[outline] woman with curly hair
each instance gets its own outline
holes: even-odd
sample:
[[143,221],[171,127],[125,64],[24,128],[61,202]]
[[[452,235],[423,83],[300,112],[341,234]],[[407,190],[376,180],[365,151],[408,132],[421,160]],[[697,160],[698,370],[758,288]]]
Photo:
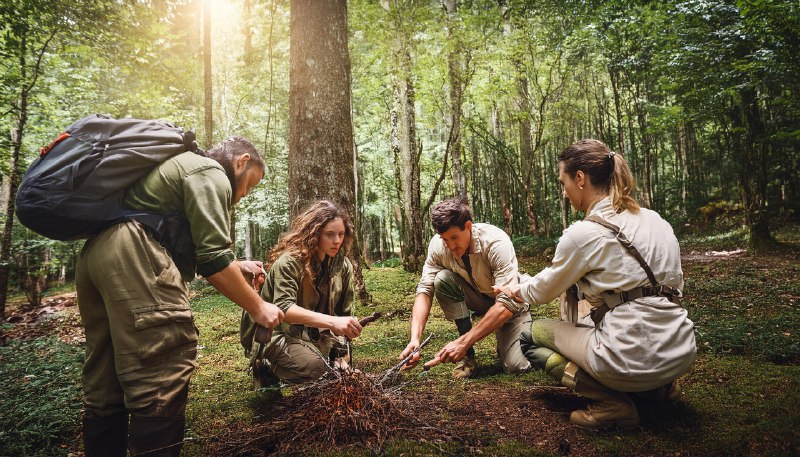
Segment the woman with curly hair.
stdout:
[[313,204],[295,219],[289,231],[282,235],[270,254],[270,266],[261,295],[264,300],[278,306],[285,314],[284,322],[276,327],[269,342],[263,344],[254,341],[256,326],[245,312],[242,316],[241,329],[241,342],[250,358],[256,389],[269,383],[271,375],[288,384],[297,384],[318,379],[331,369],[331,362],[346,368],[348,361],[345,337],[351,339],[359,337],[362,325],[353,317],[354,305],[354,287],[353,266],[347,256],[352,243],[354,230],[348,215],[341,207],[326,199]]

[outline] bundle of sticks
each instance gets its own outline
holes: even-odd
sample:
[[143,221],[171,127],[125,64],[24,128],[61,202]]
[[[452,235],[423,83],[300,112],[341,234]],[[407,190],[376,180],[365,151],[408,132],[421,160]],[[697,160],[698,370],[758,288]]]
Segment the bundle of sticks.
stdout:
[[212,451],[213,455],[259,456],[274,454],[283,455],[299,455],[341,447],[356,446],[374,451],[382,450],[385,440],[394,437],[423,440],[430,435],[430,427],[422,419],[430,415],[430,403],[409,397],[398,388],[384,389],[378,376],[370,375],[357,371],[338,371],[318,381],[296,387],[286,396],[258,411],[262,415],[253,427],[227,430],[216,442]]
[[[375,451],[382,449],[385,440],[392,437],[423,440],[430,435],[431,428],[422,419],[430,416],[430,402],[403,391],[404,386],[388,381],[397,377],[398,371],[410,357],[381,373],[372,375],[355,370],[333,370],[317,381],[293,387],[288,394],[256,411],[260,416],[253,427],[226,430],[207,451],[215,455],[260,456],[276,453],[280,455],[298,455],[340,447],[356,446]],[[381,316],[377,313],[360,321],[363,327]]]

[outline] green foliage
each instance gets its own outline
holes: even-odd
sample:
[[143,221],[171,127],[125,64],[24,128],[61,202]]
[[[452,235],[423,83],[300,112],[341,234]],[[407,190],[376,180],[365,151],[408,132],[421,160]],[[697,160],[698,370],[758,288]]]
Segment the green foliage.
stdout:
[[396,268],[402,265],[402,259],[395,257],[390,258],[379,261],[373,263],[372,266],[378,268]]
[[0,411],[0,455],[31,456],[65,456],[75,444],[80,428],[80,416],[82,396],[80,384],[80,377],[83,355],[81,348],[67,345],[52,337],[33,340],[12,340],[8,345],[0,346]]

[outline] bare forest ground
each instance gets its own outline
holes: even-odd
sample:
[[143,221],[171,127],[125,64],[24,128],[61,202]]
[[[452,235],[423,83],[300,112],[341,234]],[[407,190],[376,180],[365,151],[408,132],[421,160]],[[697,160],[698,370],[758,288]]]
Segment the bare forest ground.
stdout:
[[[494,337],[489,337],[476,346],[480,367],[476,376],[466,382],[451,380],[448,366],[439,366],[423,377],[416,371],[377,391],[350,385],[349,396],[370,398],[378,408],[350,418],[323,434],[313,432],[333,419],[313,407],[331,399],[319,392],[277,387],[253,391],[242,352],[238,346],[238,308],[199,283],[193,305],[201,334],[200,354],[190,396],[185,455],[463,455],[800,455],[800,440],[796,431],[800,416],[800,227],[791,227],[778,233],[780,248],[768,253],[754,253],[734,242],[724,245],[694,239],[683,244],[687,299],[685,304],[696,327],[699,357],[691,371],[682,378],[683,400],[675,406],[640,402],[641,428],[633,432],[616,431],[592,432],[569,425],[569,412],[588,404],[538,371],[517,376],[503,373],[494,354]],[[41,308],[30,309],[18,304],[10,307],[9,323],[0,327],[0,399],[0,455],[82,455],[79,432],[80,400],[80,356],[83,340],[74,294],[48,297]],[[416,277],[394,268],[373,268],[364,274],[373,302],[356,310],[360,317],[379,310],[387,316],[368,326],[353,347],[353,365],[366,375],[377,375],[396,363],[396,356],[405,345]],[[429,357],[457,334],[435,308],[426,331],[436,335],[422,357]],[[36,388],[58,393],[59,410],[50,412],[37,405]],[[522,268],[533,274],[547,263],[543,255],[521,258]],[[534,317],[555,317],[558,309],[552,304],[534,309]],[[53,414],[63,419],[55,432]]]

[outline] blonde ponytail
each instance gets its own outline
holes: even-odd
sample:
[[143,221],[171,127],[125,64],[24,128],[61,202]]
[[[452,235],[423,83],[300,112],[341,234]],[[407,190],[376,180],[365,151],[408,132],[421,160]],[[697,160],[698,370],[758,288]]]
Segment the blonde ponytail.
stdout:
[[619,213],[625,210],[635,214],[639,212],[640,206],[636,200],[630,195],[635,189],[635,181],[626,160],[621,154],[617,154],[612,151],[609,155],[614,164],[614,168],[609,180],[609,194],[613,208]]
[[559,155],[559,162],[563,164],[565,173],[573,178],[579,169],[589,176],[593,185],[607,192],[611,200],[612,205],[616,212],[628,211],[634,213],[638,213],[641,205],[630,195],[635,189],[635,181],[625,158],[620,154],[610,150],[603,142],[593,139],[583,139],[569,146]]

